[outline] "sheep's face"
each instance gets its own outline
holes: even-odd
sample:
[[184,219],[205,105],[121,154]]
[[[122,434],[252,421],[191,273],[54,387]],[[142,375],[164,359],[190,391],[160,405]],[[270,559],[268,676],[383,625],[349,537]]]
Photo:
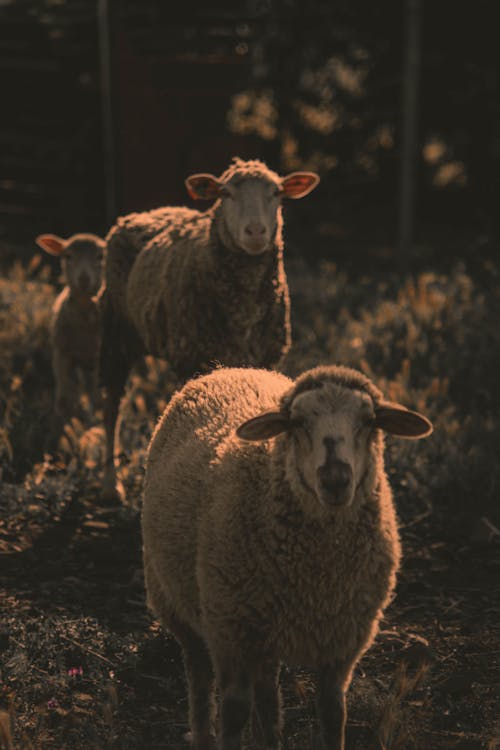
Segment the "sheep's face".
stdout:
[[63,270],[68,284],[74,292],[83,296],[94,296],[100,288],[102,276],[102,247],[96,243],[88,241],[81,241],[73,243],[69,243],[64,257],[62,263]]
[[371,457],[371,446],[375,434],[373,428],[375,413],[373,402],[369,395],[360,391],[340,387],[332,383],[326,383],[323,387],[302,393],[292,402],[290,438],[287,459],[287,473],[307,491],[315,496],[320,504],[328,508],[351,505],[356,489],[368,471]]
[[432,425],[425,417],[398,404],[383,402],[375,404],[367,392],[328,381],[317,381],[312,388],[292,396],[285,412],[266,412],[242,424],[237,430],[237,436],[247,440],[264,440],[285,433],[285,473],[292,486],[330,511],[351,505],[358,488],[376,467],[378,448],[378,428],[407,439],[424,437],[432,432]]
[[296,172],[282,178],[262,164],[257,171],[250,172],[244,167],[245,163],[241,162],[243,168],[219,179],[210,174],[196,174],[186,178],[186,186],[191,197],[195,199],[220,199],[219,212],[224,230],[229,236],[230,246],[253,256],[260,255],[272,249],[281,220],[281,201],[282,197],[298,199],[303,197],[313,190],[319,182],[319,178],[315,173],[305,172]]
[[280,189],[277,184],[266,179],[254,178],[247,178],[240,181],[232,180],[223,185],[220,192],[221,200],[220,210],[223,222],[232,240],[232,244],[250,255],[259,255],[269,250],[273,247],[281,212],[280,203]]
[[67,283],[75,295],[83,297],[92,297],[97,293],[100,287],[102,278],[102,266],[104,243],[102,239],[94,235],[75,235],[66,240],[54,235],[42,235],[37,238],[37,244],[47,252],[60,257],[62,269]]

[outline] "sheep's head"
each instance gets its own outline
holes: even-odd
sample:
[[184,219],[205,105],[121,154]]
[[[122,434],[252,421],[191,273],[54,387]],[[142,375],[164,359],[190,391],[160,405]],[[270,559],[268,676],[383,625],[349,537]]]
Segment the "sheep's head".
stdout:
[[319,181],[319,176],[310,172],[296,172],[282,178],[258,160],[246,162],[236,158],[219,179],[210,174],[196,174],[187,178],[186,185],[190,196],[195,199],[220,199],[219,210],[223,225],[228,234],[232,245],[250,255],[259,255],[273,247],[275,238],[281,222],[281,200],[285,197],[299,199],[312,191]]
[[45,234],[36,238],[37,244],[48,253],[61,258],[61,266],[67,282],[73,292],[77,295],[90,298],[97,293],[101,285],[103,252],[105,245],[105,241],[93,234],[76,234],[65,240],[55,235]]
[[416,439],[425,437],[432,432],[432,425],[426,417],[401,405],[384,401],[379,391],[360,373],[347,368],[325,367],[314,370],[301,376],[291,391],[283,398],[280,411],[262,413],[238,427],[237,436],[247,440],[265,440],[281,434],[285,435],[286,472],[294,487],[300,487],[324,507],[333,510],[337,507],[350,505],[359,486],[363,483],[369,472],[375,472],[380,443],[380,430],[405,438]]

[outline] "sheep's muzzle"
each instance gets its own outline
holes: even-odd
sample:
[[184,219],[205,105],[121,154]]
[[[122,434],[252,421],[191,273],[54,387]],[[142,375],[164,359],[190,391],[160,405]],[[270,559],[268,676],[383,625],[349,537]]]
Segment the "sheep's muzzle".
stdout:
[[353,494],[353,472],[351,466],[346,462],[336,459],[329,459],[325,464],[318,469],[317,476],[318,494],[322,503],[327,506],[343,506],[347,505],[351,502]]

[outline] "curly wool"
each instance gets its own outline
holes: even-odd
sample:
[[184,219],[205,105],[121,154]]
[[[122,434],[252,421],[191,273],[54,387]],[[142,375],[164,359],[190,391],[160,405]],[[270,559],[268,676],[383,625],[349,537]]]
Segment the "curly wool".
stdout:
[[[289,294],[283,262],[282,219],[279,211],[274,248],[258,256],[250,256],[243,252],[234,252],[220,220],[219,201],[205,213],[182,207],[167,207],[120,218],[107,237],[105,330],[109,339],[115,336],[118,326],[123,347],[127,348],[128,328],[138,336],[144,352],[166,358],[180,378],[210,370],[215,364],[272,366],[277,364],[289,349],[291,341]],[[261,162],[235,159],[223,175],[224,179],[236,179],[238,175],[263,177],[275,181],[280,178]]]
[[238,157],[234,157],[231,164],[222,174],[220,178],[221,182],[225,183],[232,181],[237,183],[246,178],[261,178],[266,179],[278,186],[282,183],[279,175],[268,167],[265,163],[259,160],[254,160],[244,161]]
[[272,654],[289,663],[315,667],[335,657],[351,666],[346,673],[347,683],[354,664],[374,639],[380,617],[394,586],[400,551],[391,491],[383,467],[383,436],[375,436],[371,456],[372,466],[351,507],[337,513],[317,518],[307,516],[296,489],[287,483],[283,463],[287,434],[263,443],[242,443],[233,432],[244,421],[268,409],[275,409],[327,378],[347,387],[370,389],[367,379],[345,368],[319,368],[293,382],[279,374],[255,369],[222,369],[187,384],[170,402],[153,436],[147,462],[143,514],[144,560],[148,602],[167,629],[173,617],[186,623],[209,644],[211,653],[224,654],[233,669],[261,663],[264,654]]
[[[292,402],[300,394],[321,386],[325,380],[331,380],[332,374],[332,366],[321,365],[304,373],[297,378],[291,391],[285,394],[281,402],[281,408],[285,411],[289,411]],[[344,366],[335,366],[335,382],[342,387],[366,392],[372,399],[375,407],[383,400],[383,394],[371,381],[367,376],[360,372]]]

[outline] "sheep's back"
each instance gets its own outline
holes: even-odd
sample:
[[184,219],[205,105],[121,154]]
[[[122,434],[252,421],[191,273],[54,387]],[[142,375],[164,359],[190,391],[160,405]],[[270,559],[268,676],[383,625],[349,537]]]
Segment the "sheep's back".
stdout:
[[130,273],[142,251],[154,237],[162,233],[171,231],[173,235],[179,235],[179,225],[189,223],[193,217],[198,217],[204,215],[197,211],[181,207],[163,207],[149,211],[132,213],[120,218],[111,229],[107,237],[107,247],[105,267],[106,288],[112,302],[114,310],[124,317],[128,319],[127,302],[127,285]]
[[[196,298],[196,279],[199,273],[205,272],[204,250],[207,246],[211,221],[211,216],[179,207],[169,214],[169,223],[141,250],[134,263],[127,282],[126,303],[128,314],[148,351],[159,356],[166,356],[166,342],[172,338],[178,340],[179,336],[172,336],[171,326],[182,327],[184,322],[189,328],[189,315],[200,302]],[[167,314],[173,310],[175,314]]]
[[162,594],[173,611],[195,628],[199,628],[199,599],[196,567],[200,524],[213,497],[211,465],[223,444],[230,451],[232,446],[237,450],[241,443],[232,433],[239,424],[267,409],[275,408],[281,395],[292,384],[289,379],[277,373],[243,368],[218,369],[209,375],[189,382],[173,398],[157,426],[150,445],[146,469],[143,517],[144,548],[148,566],[162,584]]

